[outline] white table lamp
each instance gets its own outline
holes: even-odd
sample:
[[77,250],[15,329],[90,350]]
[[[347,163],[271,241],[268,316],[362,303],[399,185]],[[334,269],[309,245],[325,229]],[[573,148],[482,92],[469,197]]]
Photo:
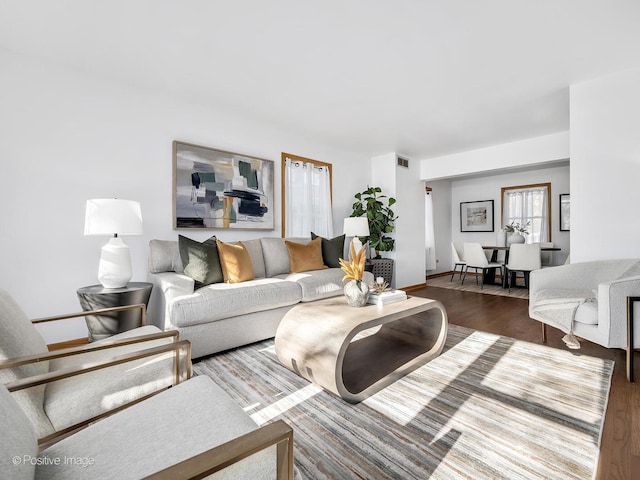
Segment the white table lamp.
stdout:
[[362,243],[358,237],[368,237],[370,234],[368,220],[366,217],[348,217],[344,219],[343,229],[346,237],[353,237],[352,242],[355,252],[359,252],[362,247]]
[[84,235],[110,235],[114,236],[102,247],[98,275],[99,282],[106,288],[121,288],[127,285],[132,276],[132,269],[129,248],[117,235],[142,235],[142,219],[140,203],[135,201],[116,199],[93,199],[87,201],[86,206]]

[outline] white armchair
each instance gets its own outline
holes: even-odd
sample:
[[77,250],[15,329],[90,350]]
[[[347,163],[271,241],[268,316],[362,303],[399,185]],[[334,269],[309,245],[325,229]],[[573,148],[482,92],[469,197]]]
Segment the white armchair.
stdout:
[[[640,259],[626,259],[624,260],[605,260],[577,263],[533,271],[530,278],[529,317],[542,322],[543,334],[543,341],[546,341],[546,324],[558,328],[568,334],[572,334],[608,348],[627,348],[627,296],[640,296]],[[636,329],[633,345],[638,345],[640,341],[640,329]]]
[[4,384],[15,397],[33,424],[41,445],[45,445],[70,432],[175,384],[191,375],[190,343],[178,341],[177,332],[162,332],[154,326],[144,326],[86,345],[49,352],[44,340],[33,324],[83,316],[89,313],[102,313],[140,307],[144,314],[144,305],[118,307],[91,312],[80,312],[30,321],[23,310],[7,292],[0,288],[0,385]]

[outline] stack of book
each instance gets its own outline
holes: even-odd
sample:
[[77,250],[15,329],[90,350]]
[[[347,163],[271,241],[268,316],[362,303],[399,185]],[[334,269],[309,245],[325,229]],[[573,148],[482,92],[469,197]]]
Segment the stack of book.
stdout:
[[372,304],[380,306],[396,302],[407,299],[407,293],[401,290],[390,290],[379,293],[370,293],[367,304]]

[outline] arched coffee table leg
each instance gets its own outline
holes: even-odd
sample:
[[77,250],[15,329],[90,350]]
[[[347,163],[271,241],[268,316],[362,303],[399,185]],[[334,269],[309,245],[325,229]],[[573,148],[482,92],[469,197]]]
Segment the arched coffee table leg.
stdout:
[[367,398],[440,355],[444,347],[448,329],[447,313],[441,303],[437,302],[424,312],[402,318],[383,324],[375,334],[351,341],[359,333],[364,329],[360,327],[356,328],[344,343],[341,353],[336,359],[335,371],[338,394],[344,399],[352,403],[357,403]]
[[299,375],[353,403],[359,402],[424,364],[441,353],[446,339],[448,324],[446,311],[439,301],[415,297],[382,307],[370,306],[359,308],[348,307],[343,296],[305,304],[297,305],[286,314],[278,328],[275,340],[276,355],[282,364]]

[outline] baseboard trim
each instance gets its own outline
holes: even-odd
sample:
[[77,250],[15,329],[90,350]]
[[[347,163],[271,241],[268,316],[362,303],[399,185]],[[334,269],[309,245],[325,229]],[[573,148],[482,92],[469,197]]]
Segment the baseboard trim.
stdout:
[[425,288],[426,286],[426,282],[424,283],[418,284],[410,286],[398,288],[398,290],[402,290],[403,291],[408,292]]

